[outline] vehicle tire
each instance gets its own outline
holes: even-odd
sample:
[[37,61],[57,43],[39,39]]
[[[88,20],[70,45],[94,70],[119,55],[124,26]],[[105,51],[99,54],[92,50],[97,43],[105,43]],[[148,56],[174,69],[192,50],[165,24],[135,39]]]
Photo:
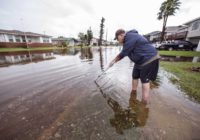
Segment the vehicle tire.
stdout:
[[170,51],[172,51],[174,49],[171,47],[167,49]]

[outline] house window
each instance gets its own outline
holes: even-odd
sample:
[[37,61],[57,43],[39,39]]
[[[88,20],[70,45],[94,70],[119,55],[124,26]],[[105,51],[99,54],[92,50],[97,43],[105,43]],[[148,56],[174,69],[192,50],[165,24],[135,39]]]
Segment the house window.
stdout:
[[31,43],[32,41],[32,39],[31,38],[27,38],[27,42]]
[[15,36],[16,42],[21,42],[21,40],[20,36]]
[[197,30],[199,27],[200,22],[199,21],[195,21],[197,22],[194,22],[192,26],[192,30]]
[[8,35],[8,38],[9,42],[14,42],[13,37],[12,35]]
[[22,42],[26,42],[25,36],[22,36]]
[[49,38],[43,38],[43,42],[45,43],[49,43]]

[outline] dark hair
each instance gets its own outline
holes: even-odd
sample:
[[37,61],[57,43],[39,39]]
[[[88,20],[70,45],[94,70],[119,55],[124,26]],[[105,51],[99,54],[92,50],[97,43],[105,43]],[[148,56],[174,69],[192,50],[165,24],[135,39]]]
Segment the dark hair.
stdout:
[[125,30],[123,29],[119,29],[115,32],[115,36],[114,40],[116,40],[118,36],[125,33]]

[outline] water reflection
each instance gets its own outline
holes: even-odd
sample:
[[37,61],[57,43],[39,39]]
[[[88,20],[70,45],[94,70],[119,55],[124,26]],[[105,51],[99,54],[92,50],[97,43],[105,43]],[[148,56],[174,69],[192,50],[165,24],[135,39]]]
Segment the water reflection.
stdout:
[[104,70],[104,66],[103,61],[104,63],[102,51],[102,47],[99,47],[98,52],[99,50],[99,54],[100,60],[99,58],[100,62],[100,67],[102,71]]
[[13,52],[1,53],[0,56],[0,65],[11,64],[22,63],[35,62],[51,59],[55,58],[54,55],[53,51],[36,51],[34,52],[27,51],[23,52]]
[[110,123],[112,127],[115,127],[117,133],[119,134],[123,134],[125,129],[129,129],[135,127],[140,127],[145,126],[148,116],[149,110],[150,109],[146,107],[146,104],[136,99],[137,95],[137,93],[135,92],[131,92],[129,100],[129,107],[125,109],[115,100],[112,98],[103,94],[103,97],[107,99],[107,102],[114,112],[114,116],[111,118],[110,119]]
[[92,48],[90,47],[86,47],[88,48],[81,48],[80,53],[81,51],[80,58],[80,59],[84,60],[82,59],[87,59],[92,61],[93,59],[93,55]]
[[162,80],[161,77],[162,77],[160,72],[159,72],[155,81],[151,81],[150,83],[150,87],[151,89],[158,88],[159,88],[160,85]]
[[71,48],[61,49],[54,50],[54,54],[63,55],[61,56],[70,55],[74,55],[78,54],[79,50],[79,49],[73,47],[69,47]]
[[[78,54],[80,50],[73,47],[65,49],[50,50],[32,51],[28,51],[10,52],[6,52],[0,53],[0,66],[5,66],[13,64],[17,64],[21,63],[26,64],[28,63],[42,61],[51,59],[55,59],[56,57],[54,56],[55,54],[64,56],[67,55],[74,55]],[[93,56],[91,50],[90,50],[89,55],[90,60]],[[83,53],[81,53],[82,55],[83,57]],[[85,52],[87,52],[86,50]]]
[[103,52],[105,52],[104,57],[105,55],[105,63],[107,64],[108,63],[107,58],[108,60],[107,56],[108,58],[107,53],[108,52],[107,49],[109,48],[105,47],[105,51]]

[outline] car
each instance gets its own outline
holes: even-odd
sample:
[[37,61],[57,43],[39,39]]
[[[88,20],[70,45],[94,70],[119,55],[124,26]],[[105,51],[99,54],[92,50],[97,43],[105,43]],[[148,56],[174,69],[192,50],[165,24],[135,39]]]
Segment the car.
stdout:
[[161,42],[157,42],[153,43],[153,46],[157,49],[162,49],[160,47],[162,46],[160,45],[166,44],[171,42],[169,41],[165,41]]
[[159,42],[155,42],[157,43],[153,43],[153,45],[157,50],[161,45],[161,43]]
[[174,50],[194,50],[195,49],[195,45],[192,43],[188,41],[180,40],[174,40],[176,41],[171,41],[160,44],[162,45],[157,49],[164,50],[171,50],[169,51]]

